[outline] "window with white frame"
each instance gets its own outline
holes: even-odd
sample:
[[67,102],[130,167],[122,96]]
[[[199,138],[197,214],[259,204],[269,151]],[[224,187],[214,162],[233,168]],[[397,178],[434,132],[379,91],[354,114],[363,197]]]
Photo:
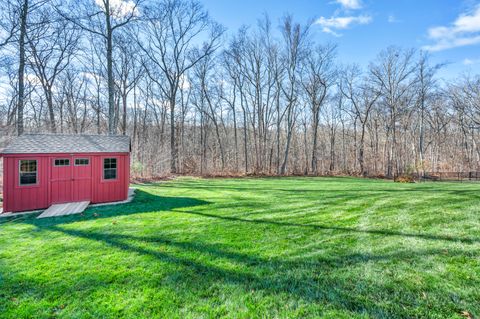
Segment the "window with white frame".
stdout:
[[113,180],[117,178],[117,159],[115,158],[104,158],[103,163],[103,178],[106,180]]
[[75,160],[75,166],[88,166],[89,164],[89,159],[87,158],[78,158],[76,159]]
[[59,166],[70,166],[70,160],[68,159],[55,159],[54,165],[58,167]]
[[22,186],[34,185],[37,184],[38,171],[37,170],[37,160],[20,160],[19,163],[19,184]]

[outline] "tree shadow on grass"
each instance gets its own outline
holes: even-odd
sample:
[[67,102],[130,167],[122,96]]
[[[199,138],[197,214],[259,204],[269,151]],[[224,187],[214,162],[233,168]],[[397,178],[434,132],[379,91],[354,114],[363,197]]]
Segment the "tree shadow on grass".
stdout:
[[[65,228],[60,225],[50,225],[43,228],[49,231],[59,232],[66,235],[105,244],[110,247],[130,253],[154,257],[156,260],[181,267],[177,272],[176,281],[165,283],[174,286],[187,283],[186,287],[192,293],[202,294],[204,288],[216,284],[238,285],[244,292],[261,291],[268,295],[286,294],[290,298],[328,305],[365,315],[366,314],[376,317],[395,317],[408,316],[409,307],[406,303],[403,314],[391,313],[389,309],[376,303],[374,295],[369,296],[369,291],[373,294],[388,291],[388,283],[374,282],[353,273],[344,279],[339,279],[338,275],[349,271],[348,267],[367,262],[403,262],[437,256],[448,257],[465,256],[466,252],[460,249],[449,251],[446,256],[444,249],[406,250],[397,251],[384,254],[356,253],[349,252],[333,256],[319,256],[303,259],[268,258],[229,249],[224,245],[195,241],[180,241],[157,233],[152,236],[104,233]],[[396,290],[403,290],[405,301],[415,298],[419,292],[399,285]],[[222,266],[225,260],[238,266],[234,268]],[[368,287],[368,289],[358,291],[356,287]],[[439,291],[439,295],[447,294]],[[175,250],[163,249],[169,247]]]
[[344,227],[324,225],[314,224],[305,224],[262,219],[247,219],[234,216],[226,216],[213,214],[197,211],[187,211],[183,210],[177,212],[182,213],[189,214],[218,219],[233,222],[238,222],[256,224],[265,224],[282,227],[301,227],[319,230],[329,230],[341,232],[363,233],[386,236],[396,236],[411,237],[428,240],[436,240],[456,242],[471,244],[480,242],[480,238],[476,237],[457,237],[445,235],[441,235],[418,233],[411,233],[392,230],[378,229],[359,229],[351,227]]

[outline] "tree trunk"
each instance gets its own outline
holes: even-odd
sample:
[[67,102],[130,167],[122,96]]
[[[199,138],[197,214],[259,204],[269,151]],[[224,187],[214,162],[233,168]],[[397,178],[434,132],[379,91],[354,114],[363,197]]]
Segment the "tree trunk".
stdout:
[[238,145],[238,139],[237,126],[237,122],[236,118],[235,109],[233,109],[233,122],[234,136],[235,154],[235,171],[238,172],[239,170],[239,162]]
[[419,153],[420,165],[422,177],[426,176],[425,175],[424,150],[424,115],[425,99],[422,95],[421,100],[421,111],[420,122],[419,143]]
[[123,110],[122,115],[122,135],[126,135],[127,125],[127,94],[125,91],[123,95],[122,93],[122,106]]
[[170,141],[171,161],[170,170],[172,174],[176,174],[177,173],[177,169],[176,165],[177,159],[176,139],[175,132],[175,97],[171,97],[170,100],[170,116],[171,120],[170,125]]
[[28,11],[29,7],[28,0],[24,0],[21,13],[20,20],[19,51],[19,56],[18,79],[18,94],[17,117],[17,135],[22,135],[24,131],[24,95],[25,87],[24,82],[25,60],[25,44],[26,28]]
[[359,163],[361,176],[366,177],[367,173],[365,169],[364,160],[364,145],[366,124],[363,122],[361,122],[362,126],[359,146],[358,161]]
[[243,124],[244,128],[243,132],[244,146],[244,169],[246,175],[248,172],[248,144],[247,119],[247,115],[246,110],[244,104],[244,98],[242,92],[240,97],[241,99],[240,103],[242,108],[243,114]]
[[317,155],[318,135],[318,131],[319,113],[316,109],[313,115],[313,131],[312,135],[313,141],[312,150],[311,167],[312,173],[316,175],[318,174],[317,163]]
[[106,19],[106,23],[107,61],[107,70],[108,92],[108,131],[110,135],[116,135],[115,118],[115,113],[114,90],[113,62],[113,55],[112,32],[110,16],[110,8],[108,4],[105,7],[106,10],[105,15]]
[[53,106],[53,94],[51,88],[46,88],[45,92],[47,100],[47,103],[49,114],[50,129],[52,133],[56,133],[57,132],[56,128],[55,117]]
[[287,137],[286,146],[284,154],[284,157],[280,172],[281,175],[285,175],[287,170],[288,160],[292,135],[292,129],[289,124],[287,133]]

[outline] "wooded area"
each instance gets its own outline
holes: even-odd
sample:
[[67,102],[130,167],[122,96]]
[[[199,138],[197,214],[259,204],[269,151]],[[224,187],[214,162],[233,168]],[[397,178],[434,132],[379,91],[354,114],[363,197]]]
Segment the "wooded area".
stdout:
[[313,24],[296,22],[291,15],[272,21],[266,16],[260,18],[257,25],[243,27],[231,37],[220,24],[214,22],[199,2],[186,0],[144,1],[138,0],[4,0],[0,5],[0,133],[5,139],[26,132],[126,134],[132,137],[132,174],[145,177],[179,174],[225,175],[234,174],[262,174],[275,175],[298,174],[342,174],[395,177],[405,174],[450,171],[478,171],[480,156],[480,75],[460,75],[456,80],[444,81],[436,75],[442,65],[432,64],[428,53],[392,46],[380,52],[367,68],[343,64],[337,57],[337,46],[332,43],[316,43],[311,34]]

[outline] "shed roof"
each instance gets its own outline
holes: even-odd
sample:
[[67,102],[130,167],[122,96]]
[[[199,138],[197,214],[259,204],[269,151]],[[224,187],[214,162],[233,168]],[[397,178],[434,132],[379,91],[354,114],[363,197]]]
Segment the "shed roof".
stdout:
[[130,152],[130,137],[121,135],[90,135],[58,134],[24,134],[16,138],[1,152],[4,154],[20,154],[43,153],[117,153]]

